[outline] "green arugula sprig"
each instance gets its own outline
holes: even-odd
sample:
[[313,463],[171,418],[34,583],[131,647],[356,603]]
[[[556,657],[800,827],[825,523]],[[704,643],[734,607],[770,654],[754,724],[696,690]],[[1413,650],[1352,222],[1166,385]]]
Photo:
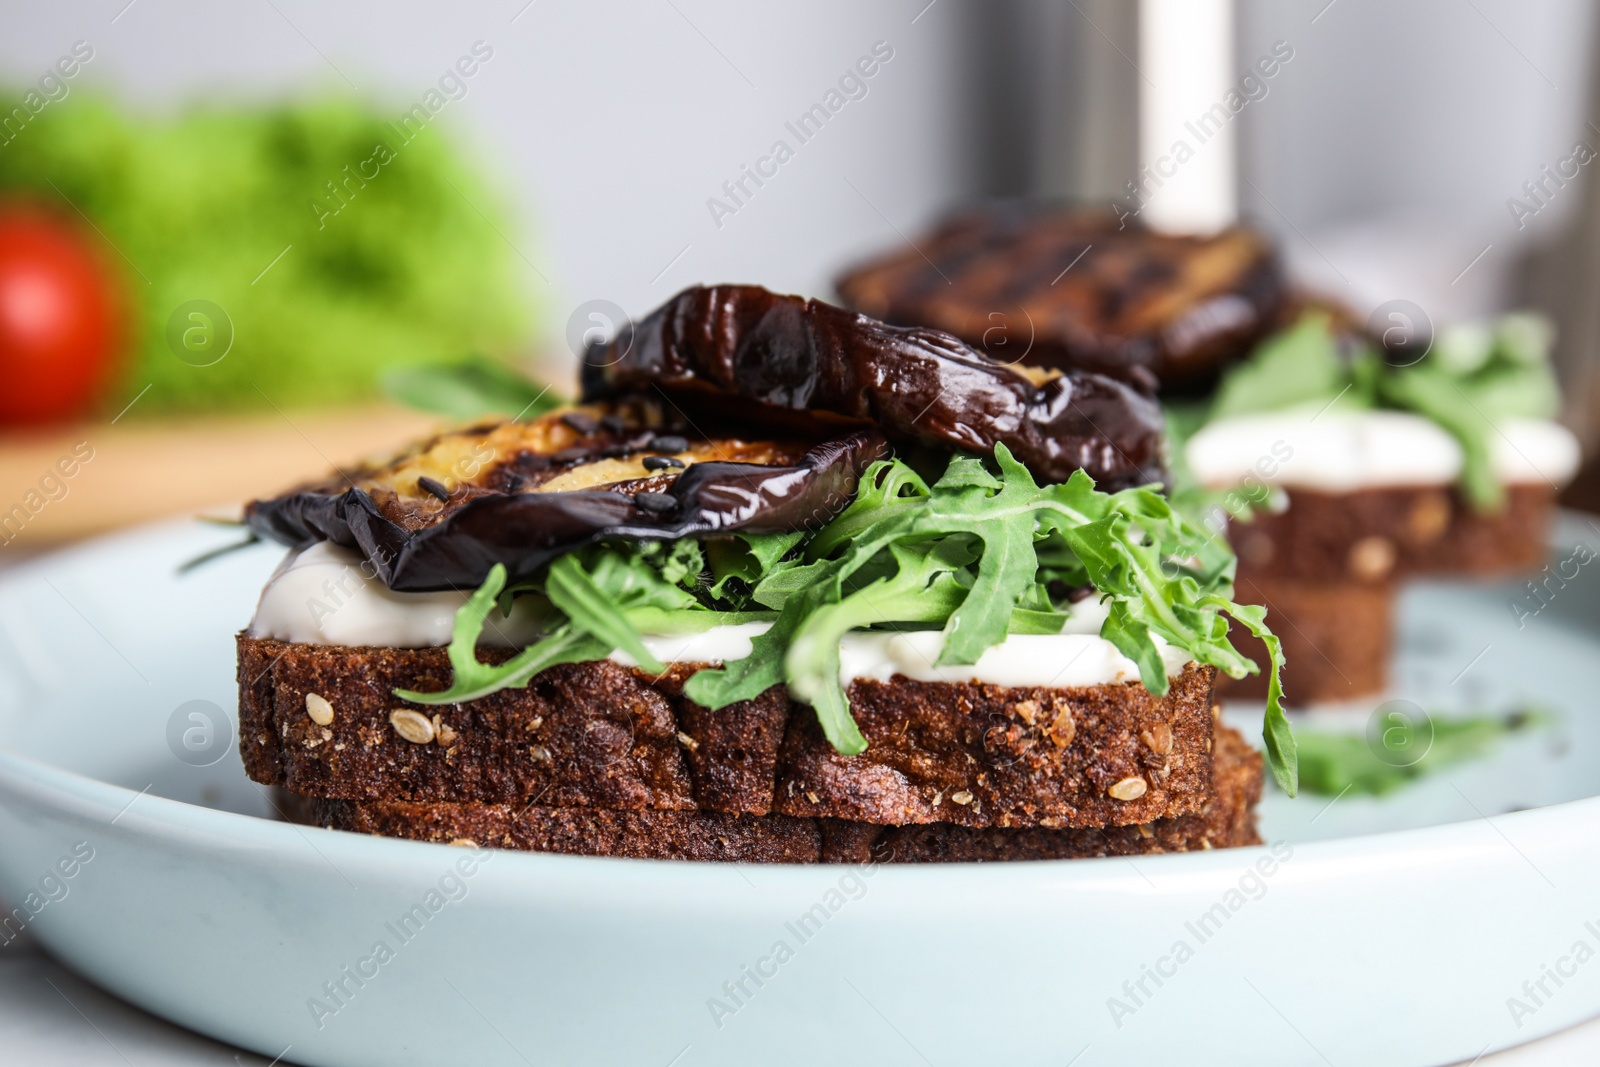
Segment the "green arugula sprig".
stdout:
[[1314,794],[1337,796],[1349,791],[1378,797],[1401,788],[1426,775],[1454,765],[1489,755],[1507,738],[1531,728],[1551,726],[1554,717],[1546,712],[1523,710],[1504,715],[1483,714],[1460,717],[1429,717],[1426,728],[1427,749],[1415,762],[1396,762],[1360,733],[1302,732],[1299,738],[1303,788]]
[[[667,669],[643,646],[642,633],[695,633],[720,625],[773,620],[776,613],[764,611],[713,610],[697,592],[703,566],[700,546],[691,540],[671,543],[647,542],[623,546],[604,546],[560,556],[548,566],[543,581],[507,588],[505,566],[496,564],[483,584],[457,613],[448,652],[453,671],[452,686],[439,692],[395,690],[401,698],[423,704],[455,703],[475,699],[499,690],[526,686],[537,673],[559,664],[603,659],[621,649],[647,670],[662,672]],[[477,647],[493,615],[509,616],[513,599],[535,601],[528,609],[533,619],[547,623],[542,638],[503,663],[486,665],[477,659]]]
[[1312,312],[1290,328],[1268,339],[1244,362],[1228,373],[1218,390],[1209,413],[1210,419],[1337,402],[1342,409],[1384,409],[1409,411],[1433,421],[1455,438],[1464,452],[1460,488],[1473,507],[1485,513],[1503,506],[1504,490],[1493,470],[1491,445],[1498,421],[1515,417],[1553,419],[1559,407],[1558,387],[1548,361],[1549,329],[1544,320],[1529,314],[1506,315],[1491,326],[1459,326],[1441,331],[1430,351],[1411,366],[1390,366],[1371,345],[1362,342],[1345,351],[1326,314]]
[[1263,737],[1274,778],[1291,795],[1298,790],[1296,746],[1281,704],[1282,651],[1260,608],[1232,601],[1233,558],[1223,544],[1173,510],[1154,486],[1104,494],[1081,470],[1065,483],[1041,487],[1002,444],[991,460],[957,455],[932,486],[900,460],[874,463],[846,510],[814,535],[783,534],[695,544],[601,546],[558,558],[541,582],[511,592],[539,598],[551,621],[545,638],[500,665],[484,665],[476,659],[476,643],[497,601],[508,610],[504,570],[497,569],[458,615],[450,655],[456,679],[443,693],[401,692],[403,698],[426,703],[453,703],[526,682],[547,666],[625,652],[647,670],[662,669],[641,642],[641,632],[690,632],[729,622],[770,621],[747,657],[691,676],[684,690],[689,699],[713,709],[752,698],[778,683],[815,709],[827,739],[842,754],[866,749],[840,681],[839,641],[846,632],[864,629],[941,629],[945,635],[939,665],[971,664],[1010,633],[1060,633],[1070,607],[1064,590],[1091,585],[1109,606],[1101,634],[1138,666],[1145,687],[1158,696],[1169,691],[1163,641],[1236,678],[1260,669],[1229,643],[1230,618],[1263,640],[1269,652],[1271,677]]

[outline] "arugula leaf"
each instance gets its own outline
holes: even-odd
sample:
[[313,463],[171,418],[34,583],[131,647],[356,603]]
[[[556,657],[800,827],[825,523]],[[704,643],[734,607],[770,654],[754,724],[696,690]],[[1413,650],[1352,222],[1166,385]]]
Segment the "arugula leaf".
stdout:
[[1277,410],[1339,394],[1350,378],[1340,358],[1328,315],[1310,312],[1291,327],[1267,339],[1248,359],[1225,377],[1217,391],[1210,416],[1214,420],[1252,412]]
[[575,555],[560,556],[549,565],[545,591],[553,605],[567,615],[572,627],[608,645],[609,649],[621,649],[651,673],[663,673],[668,669],[647,650],[638,632],[580,565]]
[[497,599],[506,582],[506,569],[497,563],[484,583],[457,613],[448,652],[453,671],[452,685],[446,690],[432,693],[401,689],[395,690],[396,695],[408,701],[429,705],[465,702],[502,689],[525,686],[540,671],[560,663],[581,662],[604,658],[610,651],[603,642],[564,625],[501,665],[483,664],[477,658],[476,648],[489,613],[496,608]]
[[1463,455],[1463,468],[1459,480],[1462,491],[1474,508],[1481,512],[1497,511],[1504,503],[1505,492],[1492,466],[1490,438],[1495,431],[1488,419],[1472,409],[1472,403],[1455,380],[1442,372],[1424,368],[1408,368],[1387,378],[1381,387],[1384,396],[1398,406],[1425,416],[1446,430],[1460,445]]
[[704,547],[713,580],[709,588],[712,597],[721,598],[730,594],[729,583],[735,579],[752,590],[765,574],[773,570],[778,562],[805,537],[804,530],[786,533],[762,534],[738,534],[732,538],[709,541]]
[[[948,617],[963,595],[950,575],[959,564],[948,551],[920,554],[904,544],[889,547],[898,567],[895,575],[874,580],[843,598],[813,605],[794,632],[784,659],[784,677],[792,695],[811,704],[830,743],[843,754],[855,754],[867,745],[850,715],[840,678],[840,639],[849,631],[886,623],[938,622]],[[820,602],[834,590],[824,586],[815,597]]]
[[960,607],[950,614],[944,628],[945,642],[936,665],[974,664],[982,653],[1005,638],[1014,607],[1035,582],[1039,564],[1034,550],[1035,522],[1033,507],[1041,495],[1029,471],[1014,459],[1004,445],[996,445],[995,458],[1003,477],[996,480],[975,457],[959,457],[936,485],[929,506],[915,520],[912,530],[945,533],[966,532],[981,540],[983,547],[976,576]]
[[1398,766],[1379,757],[1363,734],[1303,732],[1300,737],[1301,784],[1311,794],[1338,795],[1348,791],[1376,796],[1384,795],[1445,767],[1488,755],[1509,735],[1550,723],[1549,715],[1521,711],[1501,716],[1432,717],[1432,744],[1416,763]]
[[856,497],[848,507],[827,526],[815,535],[807,547],[807,556],[814,559],[829,555],[869,526],[879,526],[892,515],[902,515],[909,518],[932,492],[922,478],[904,464],[897,461],[879,461],[871,465],[860,480]]
[[1280,639],[1268,629],[1265,622],[1266,610],[1265,606],[1232,604],[1219,597],[1207,598],[1213,606],[1228,613],[1266,646],[1271,663],[1263,736],[1269,765],[1280,788],[1291,797],[1296,796],[1299,788],[1298,745],[1282,708],[1281,672],[1284,662]]
[[693,702],[714,710],[734,703],[753,699],[773,686],[784,683],[785,654],[794,633],[805,616],[797,599],[792,606],[779,613],[771,628],[753,639],[751,655],[717,669],[704,669],[693,674],[685,684],[684,693]]
[[460,363],[423,365],[396,369],[383,376],[380,387],[388,396],[410,407],[464,421],[492,414],[505,414],[524,419],[534,418],[560,406],[565,402],[562,398],[501,363],[476,355]]
[[1138,665],[1142,684],[1155,696],[1165,696],[1170,689],[1165,662],[1148,626],[1132,618],[1127,601],[1113,601],[1100,635]]
[[[866,743],[851,714],[840,676],[840,640],[848,631],[943,627],[942,664],[973,663],[1010,633],[1059,633],[1069,617],[1071,590],[1090,583],[1110,605],[1100,633],[1138,666],[1142,683],[1156,695],[1169,691],[1162,641],[1237,678],[1258,669],[1229,643],[1230,619],[1261,637],[1268,647],[1272,675],[1264,735],[1275,778],[1290,792],[1297,788],[1296,747],[1281,705],[1281,647],[1265,625],[1265,609],[1233,603],[1233,557],[1215,537],[1192,523],[1151,487],[1104,493],[1081,470],[1065,483],[1041,486],[1002,444],[990,460],[957,455],[932,487],[901,461],[884,461],[869,468],[855,502],[816,534],[761,535],[726,541],[597,545],[558,558],[536,579],[505,593],[505,571],[498,567],[460,612],[449,653],[457,678],[444,694],[401,694],[425,702],[452,702],[520,684],[551,663],[601,658],[620,648],[649,669],[662,669],[643,647],[641,632],[693,632],[726,622],[771,621],[745,658],[695,673],[686,683],[686,697],[712,710],[753,698],[777,684],[813,707],[828,741],[841,753],[860,752]],[[548,600],[547,636],[499,667],[478,663],[475,646],[489,611],[512,594]]]

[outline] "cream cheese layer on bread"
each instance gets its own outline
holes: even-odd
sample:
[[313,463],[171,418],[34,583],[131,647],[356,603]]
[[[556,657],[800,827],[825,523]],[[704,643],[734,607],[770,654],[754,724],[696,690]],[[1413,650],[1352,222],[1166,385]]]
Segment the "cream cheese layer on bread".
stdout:
[[[1204,486],[1220,489],[1254,481],[1337,493],[1380,487],[1453,484],[1462,474],[1464,455],[1460,443],[1439,424],[1415,413],[1386,410],[1322,411],[1299,409],[1238,416],[1216,420],[1198,431],[1187,443],[1185,458],[1194,477]],[[1574,475],[1581,457],[1577,438],[1563,426],[1547,420],[1507,419],[1498,424],[1489,443],[1493,473],[1503,485],[1564,483]]]
[[[470,594],[454,592],[410,593],[392,591],[371,574],[358,552],[320,541],[302,551],[292,551],[266,585],[247,635],[301,644],[393,648],[440,647],[450,644],[455,615]],[[861,679],[886,681],[897,675],[928,682],[976,682],[1016,687],[1040,686],[1077,687],[1139,681],[1139,666],[1099,635],[1108,609],[1092,596],[1073,604],[1068,621],[1059,634],[1011,634],[970,665],[938,665],[945,639],[941,631],[851,632],[840,641],[841,684]],[[642,634],[645,647],[663,663],[727,663],[751,655],[753,639],[771,628],[768,622],[716,626],[695,634]],[[520,648],[541,636],[524,600],[483,632],[484,645]],[[1169,678],[1180,675],[1192,656],[1158,639]],[[635,665],[620,649],[608,657],[617,662]]]

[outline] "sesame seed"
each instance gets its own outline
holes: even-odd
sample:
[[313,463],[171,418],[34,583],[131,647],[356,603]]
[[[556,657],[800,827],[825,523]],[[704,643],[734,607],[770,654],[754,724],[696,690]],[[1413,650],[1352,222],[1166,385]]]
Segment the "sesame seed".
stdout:
[[653,438],[650,447],[661,452],[681,452],[687,450],[688,444],[686,437],[675,435],[658,435]]
[[452,847],[458,847],[476,849],[479,847],[477,842],[471,838],[462,837],[451,840],[448,844]]
[[1361,539],[1351,546],[1348,554],[1347,567],[1351,576],[1363,581],[1375,581],[1384,577],[1393,569],[1397,555],[1395,545],[1385,537],[1369,536]]
[[625,422],[619,417],[615,415],[607,415],[600,418],[599,422],[601,426],[609,432],[615,435],[621,435],[625,433],[627,428]]
[[1070,709],[1066,707],[1060,707],[1050,724],[1047,731],[1054,745],[1058,748],[1065,748],[1074,740],[1076,733],[1076,727]]
[[418,487],[443,502],[448,502],[451,496],[450,490],[441,483],[427,476],[420,476],[417,481]]
[[1148,787],[1146,782],[1143,778],[1134,776],[1122,779],[1108,789],[1108,795],[1114,799],[1121,801],[1131,801],[1143,796],[1146,792]]
[[561,415],[560,421],[577,432],[586,436],[595,433],[598,425],[595,419],[584,413],[575,411]]
[[664,514],[677,509],[678,501],[673,497],[667,494],[644,492],[633,494],[632,501],[635,506],[642,510],[656,514]]
[[311,720],[318,725],[323,727],[330,726],[334,719],[334,710],[330,702],[318,694],[314,693],[307,693],[305,697],[305,704],[307,713]]
[[699,742],[689,735],[679,730],[676,735],[678,740],[683,746],[691,751],[697,751],[699,747]]
[[404,739],[415,744],[427,744],[434,740],[435,731],[433,722],[415,710],[402,708],[392,710],[389,717],[393,729]]
[[673,468],[685,468],[685,463],[675,457],[665,456],[648,456],[643,458],[642,465],[648,470],[659,470]]
[[1153,751],[1161,755],[1166,755],[1171,752],[1174,740],[1171,726],[1164,721],[1140,733],[1141,740]]
[[950,796],[951,801],[964,806],[973,802],[973,796],[969,791],[961,790],[952,793]]

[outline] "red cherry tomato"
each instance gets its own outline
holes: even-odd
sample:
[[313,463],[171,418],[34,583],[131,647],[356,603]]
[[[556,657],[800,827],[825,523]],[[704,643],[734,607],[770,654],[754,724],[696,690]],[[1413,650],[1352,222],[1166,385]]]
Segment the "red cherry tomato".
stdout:
[[87,415],[109,380],[121,333],[117,280],[105,265],[97,246],[77,225],[29,206],[0,206],[0,425],[36,424]]

